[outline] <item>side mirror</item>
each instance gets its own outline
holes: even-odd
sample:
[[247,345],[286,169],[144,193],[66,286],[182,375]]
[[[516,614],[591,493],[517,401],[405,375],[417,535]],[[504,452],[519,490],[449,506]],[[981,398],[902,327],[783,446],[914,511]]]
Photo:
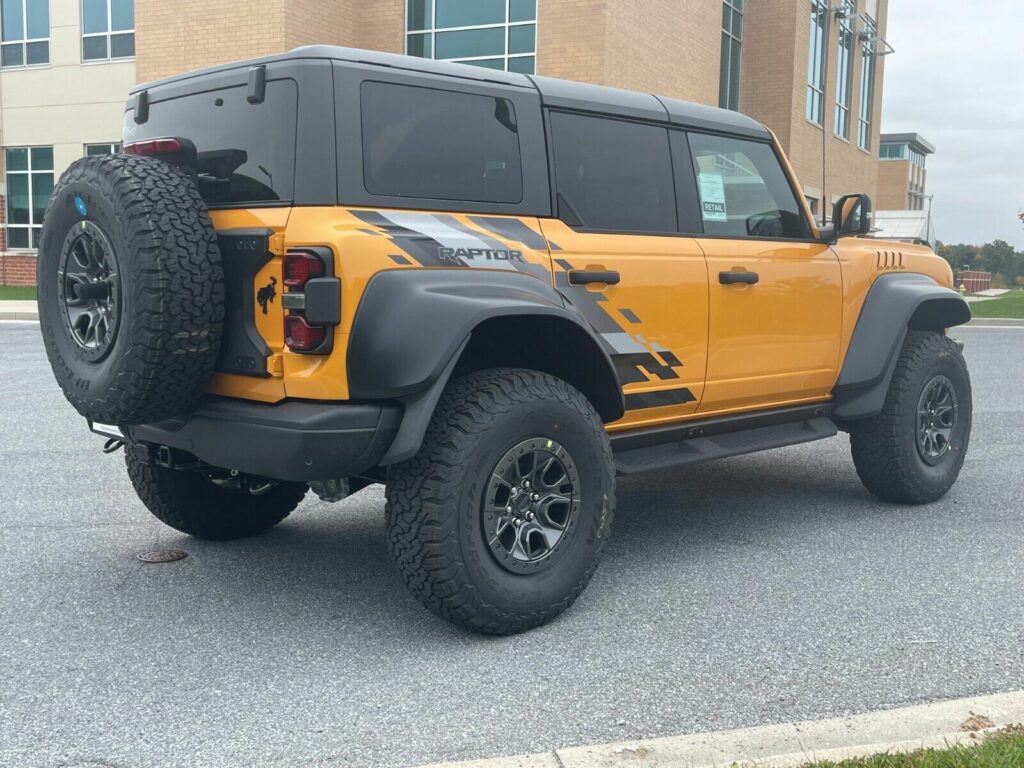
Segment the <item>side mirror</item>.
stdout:
[[865,194],[850,194],[840,198],[833,207],[833,224],[835,237],[854,236],[864,235],[871,231],[872,205],[870,197]]

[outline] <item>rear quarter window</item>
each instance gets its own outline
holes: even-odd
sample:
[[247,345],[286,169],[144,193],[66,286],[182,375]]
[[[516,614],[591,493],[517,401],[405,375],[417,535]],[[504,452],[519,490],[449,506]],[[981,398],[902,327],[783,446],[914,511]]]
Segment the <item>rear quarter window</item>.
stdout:
[[369,194],[380,196],[513,204],[523,201],[523,179],[518,127],[513,103],[504,98],[400,84],[366,81],[360,88],[364,187]]
[[148,121],[138,126],[134,121],[132,110],[126,113],[124,135],[125,143],[159,137],[176,137],[190,140],[196,147],[195,173],[201,195],[210,207],[288,202],[293,199],[294,189],[297,106],[297,85],[292,79],[268,81],[264,101],[254,104],[248,102],[246,85],[203,92],[160,101],[158,91],[152,92]]

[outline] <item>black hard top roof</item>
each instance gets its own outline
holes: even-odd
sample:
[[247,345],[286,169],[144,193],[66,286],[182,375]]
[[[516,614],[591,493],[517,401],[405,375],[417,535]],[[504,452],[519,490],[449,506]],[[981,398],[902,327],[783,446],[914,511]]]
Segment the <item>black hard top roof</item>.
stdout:
[[393,68],[536,90],[545,106],[592,112],[622,117],[666,122],[700,130],[717,131],[763,139],[771,137],[768,129],[760,123],[740,113],[690,102],[632,91],[565,80],[500,71],[469,65],[383,52],[336,46],[314,45],[296,48],[287,52],[194,71],[137,86],[131,90],[132,94],[206,75],[275,62],[306,59],[325,59]]

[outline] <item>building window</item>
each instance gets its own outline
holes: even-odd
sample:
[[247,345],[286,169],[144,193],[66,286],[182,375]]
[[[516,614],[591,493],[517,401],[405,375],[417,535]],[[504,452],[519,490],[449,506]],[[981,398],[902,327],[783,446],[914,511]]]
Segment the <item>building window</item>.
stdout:
[[824,125],[824,80],[826,48],[825,43],[825,31],[828,10],[826,0],[810,0],[810,15],[806,110],[805,115],[808,120],[819,125]]
[[865,17],[865,26],[862,45],[861,80],[859,98],[858,139],[858,146],[864,150],[870,150],[871,142],[874,93],[875,65],[875,40],[877,32],[874,20]]
[[849,139],[854,46],[853,22],[856,11],[854,0],[843,0],[839,9],[840,17],[839,21],[836,84],[836,102],[834,126],[835,134],[844,139]]
[[134,0],[82,0],[82,61],[99,61],[135,57]]
[[0,45],[0,67],[14,67],[30,65],[41,65],[49,63],[49,0],[0,0],[0,26],[2,26],[2,45]]
[[117,154],[121,151],[121,143],[99,143],[97,144],[85,144],[85,152],[86,156]]
[[723,20],[720,68],[720,89],[719,106],[726,109],[739,110],[739,103],[743,22],[743,0],[723,0]]
[[407,0],[406,53],[410,55],[470,64],[489,68],[529,74],[535,73],[536,33],[536,0]]
[[34,249],[38,247],[43,215],[54,186],[53,159],[52,147],[20,147],[5,149],[7,196],[7,247],[13,249]]
[[907,144],[902,144],[887,143],[880,146],[880,159],[885,160],[900,160],[907,159]]

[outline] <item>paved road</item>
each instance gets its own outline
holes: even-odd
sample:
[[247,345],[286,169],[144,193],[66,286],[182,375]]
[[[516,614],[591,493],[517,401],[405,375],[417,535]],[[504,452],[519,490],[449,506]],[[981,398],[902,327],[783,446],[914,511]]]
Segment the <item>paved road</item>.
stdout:
[[[33,325],[0,324],[0,348],[5,374],[0,382],[0,766],[218,767],[399,766],[438,760],[546,750],[552,747],[811,718],[1024,687],[1024,538],[1020,438],[1024,412],[1024,329],[960,329],[975,382],[975,436],[960,482],[943,502],[916,509],[880,504],[861,489],[843,438],[621,482],[616,527],[604,564],[576,607],[548,627],[511,639],[486,639],[461,632],[427,614],[407,595],[386,560],[380,490],[371,488],[333,507],[311,500],[275,531],[248,541],[218,545],[191,540],[154,521],[131,492],[119,455],[107,456],[56,390]],[[175,565],[142,565],[133,555],[151,547],[182,547],[191,555]]]

